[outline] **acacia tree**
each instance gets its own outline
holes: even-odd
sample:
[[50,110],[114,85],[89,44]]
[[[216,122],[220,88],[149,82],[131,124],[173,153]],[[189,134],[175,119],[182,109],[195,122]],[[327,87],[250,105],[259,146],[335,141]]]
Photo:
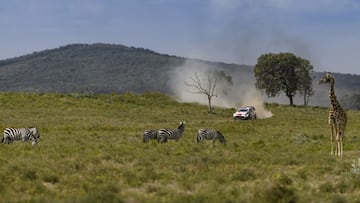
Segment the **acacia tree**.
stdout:
[[269,53],[268,54],[264,54],[259,57],[255,66],[254,72],[256,80],[255,84],[257,88],[262,90],[266,93],[268,97],[277,97],[282,91],[289,99],[290,105],[293,105],[293,99],[297,92],[304,95],[309,98],[313,94],[311,73],[313,68],[309,61],[305,59],[298,57],[291,53],[281,53],[277,54]]
[[209,73],[207,76],[207,81],[205,82],[201,80],[197,73],[196,72],[194,77],[190,77],[191,82],[189,83],[185,82],[185,86],[186,85],[193,88],[195,90],[190,92],[196,94],[203,94],[207,96],[208,102],[208,112],[211,113],[213,112],[213,108],[211,102],[211,101],[214,96],[217,97],[216,91],[216,87],[217,81],[215,77],[211,77]]
[[312,84],[313,78],[310,76],[312,72],[312,70],[310,70],[310,74],[307,74],[305,70],[304,74],[306,74],[301,77],[303,81],[301,84],[300,89],[299,87],[299,92],[303,97],[304,106],[307,106],[309,102],[310,98],[310,97],[314,95],[314,91],[312,87]]

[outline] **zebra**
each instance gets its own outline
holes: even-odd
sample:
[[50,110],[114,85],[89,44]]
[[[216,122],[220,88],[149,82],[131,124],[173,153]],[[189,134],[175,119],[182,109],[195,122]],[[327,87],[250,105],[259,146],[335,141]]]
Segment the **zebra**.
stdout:
[[185,130],[185,122],[180,122],[180,124],[178,128],[176,129],[161,129],[158,131],[158,135],[157,139],[159,143],[160,142],[163,143],[168,141],[168,139],[175,139],[177,141],[179,140]]
[[211,129],[199,129],[197,135],[197,143],[204,141],[204,139],[208,140],[212,140],[213,142],[214,145],[217,138],[220,142],[221,143],[225,145],[225,138],[220,131],[218,131]]
[[158,132],[159,131],[155,130],[149,129],[151,130],[145,130],[144,133],[143,142],[146,143],[151,139],[157,139]]
[[30,142],[31,140],[33,145],[37,144],[38,141],[40,137],[40,135],[39,131],[37,127],[30,127],[28,128],[6,128],[3,133],[2,143],[5,144],[9,144],[16,140],[21,140],[24,142],[29,140]]

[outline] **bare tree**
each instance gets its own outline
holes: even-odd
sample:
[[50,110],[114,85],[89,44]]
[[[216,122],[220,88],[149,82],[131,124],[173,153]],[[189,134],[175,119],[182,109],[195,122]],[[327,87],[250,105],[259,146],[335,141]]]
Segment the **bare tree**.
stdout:
[[216,85],[217,81],[215,77],[210,77],[210,74],[208,74],[207,78],[207,82],[202,81],[198,75],[199,74],[195,73],[195,77],[190,77],[191,82],[190,83],[184,82],[185,84],[186,85],[195,89],[194,91],[190,91],[191,93],[196,94],[203,94],[207,96],[208,102],[208,111],[209,113],[213,113],[213,108],[211,104],[211,101],[214,96],[217,97],[216,90]]

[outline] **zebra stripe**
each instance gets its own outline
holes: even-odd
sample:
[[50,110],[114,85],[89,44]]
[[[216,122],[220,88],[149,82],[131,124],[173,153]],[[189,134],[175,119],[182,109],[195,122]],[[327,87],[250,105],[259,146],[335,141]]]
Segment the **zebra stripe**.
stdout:
[[146,143],[151,139],[157,139],[158,132],[159,131],[155,130],[149,129],[151,130],[145,130],[144,133],[143,142]]
[[163,142],[167,142],[168,139],[175,139],[177,141],[179,140],[185,130],[185,122],[180,122],[180,124],[178,128],[176,129],[160,129],[158,132],[158,142],[165,143]]
[[225,138],[220,131],[218,131],[211,129],[200,129],[198,130],[197,139],[197,143],[202,142],[206,139],[207,140],[212,140],[214,145],[217,138],[220,142],[220,143],[225,144]]
[[9,144],[16,140],[21,140],[24,142],[30,140],[28,141],[32,141],[33,145],[37,143],[39,138],[40,138],[40,135],[38,130],[37,127],[31,127],[29,128],[6,128],[3,133],[2,143],[5,144]]

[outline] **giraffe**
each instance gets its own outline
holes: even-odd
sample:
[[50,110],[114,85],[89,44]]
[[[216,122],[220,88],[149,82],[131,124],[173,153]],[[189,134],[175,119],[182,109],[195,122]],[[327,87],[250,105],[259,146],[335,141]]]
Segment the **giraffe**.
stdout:
[[[346,113],[340,105],[336,98],[335,92],[334,89],[335,80],[333,76],[329,73],[327,73],[322,77],[318,83],[321,84],[325,83],[329,83],[329,96],[330,102],[329,115],[329,119],[331,142],[331,155],[340,156],[342,156],[343,152],[343,141],[344,133],[347,121]],[[334,155],[333,146],[333,139],[335,135],[336,141],[336,150]]]

